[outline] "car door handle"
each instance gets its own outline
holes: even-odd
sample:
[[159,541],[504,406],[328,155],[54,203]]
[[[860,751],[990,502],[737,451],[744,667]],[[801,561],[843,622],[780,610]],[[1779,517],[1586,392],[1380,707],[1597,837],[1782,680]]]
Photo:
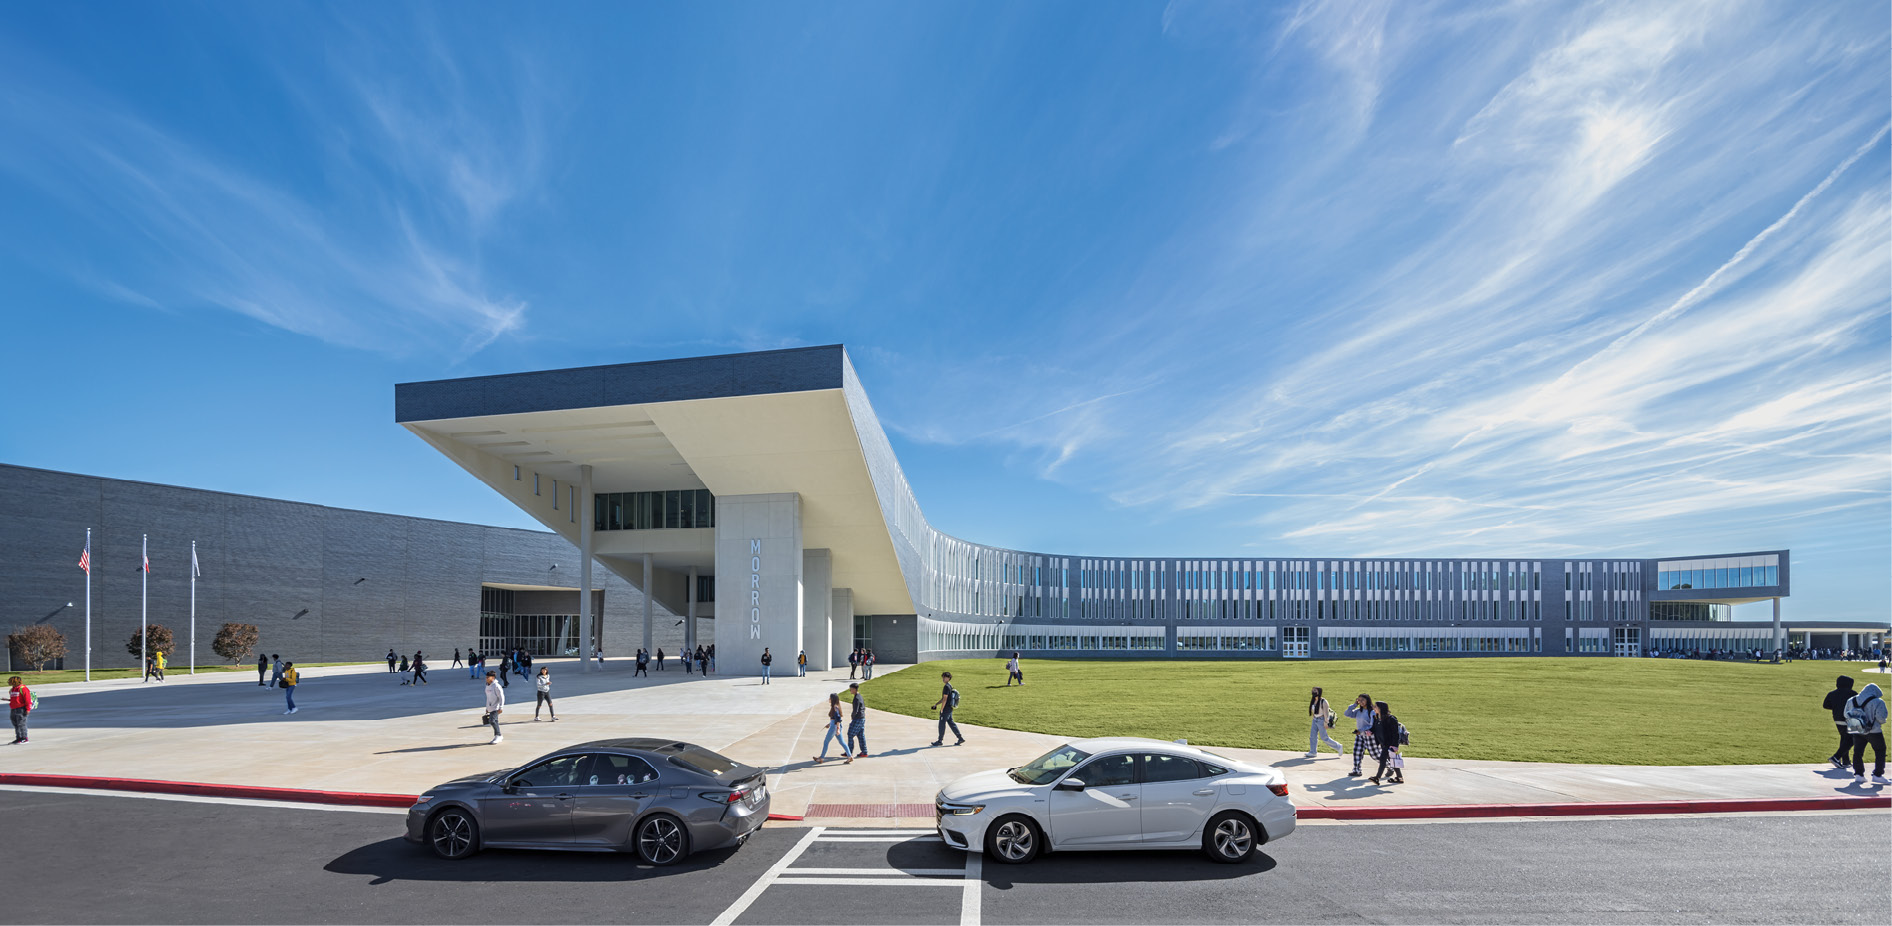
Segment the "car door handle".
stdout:
[[1194,796],[1212,796],[1217,792],[1212,788],[1208,788],[1206,789],[1200,789],[1193,792]]
[[639,792],[628,795],[632,798],[641,799],[648,798],[651,794]]
[[561,801],[570,800],[573,796],[568,793],[559,793],[555,797]]
[[1129,794],[1119,795],[1118,798],[1127,801],[1136,800],[1138,796]]

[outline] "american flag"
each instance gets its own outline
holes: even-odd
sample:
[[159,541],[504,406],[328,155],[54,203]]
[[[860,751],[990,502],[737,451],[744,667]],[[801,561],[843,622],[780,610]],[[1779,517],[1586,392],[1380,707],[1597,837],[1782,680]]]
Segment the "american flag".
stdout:
[[193,545],[191,556],[192,560],[191,566],[193,578],[201,577],[201,573],[196,552],[195,546]]
[[147,575],[150,571],[150,567],[148,555],[148,551],[143,553],[143,562],[142,569]]
[[89,537],[78,561],[78,567],[89,574],[90,565],[89,546]]

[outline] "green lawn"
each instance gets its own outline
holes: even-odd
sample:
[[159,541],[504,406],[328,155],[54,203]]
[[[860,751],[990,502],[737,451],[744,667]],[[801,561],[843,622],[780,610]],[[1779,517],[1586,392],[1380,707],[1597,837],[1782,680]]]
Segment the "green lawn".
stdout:
[[[85,681],[85,670],[77,669],[47,670],[43,672],[25,671],[15,671],[7,675],[19,675],[29,687],[36,685]],[[133,678],[142,676],[142,670],[129,667],[101,668],[96,667],[91,672],[92,680]],[[227,664],[197,665],[198,674],[222,672],[254,671],[256,667],[253,662],[232,666]],[[338,662],[334,663],[297,663],[299,669],[334,666],[377,664],[370,662]],[[188,666],[173,663],[166,668],[166,677],[191,674]]]
[[[1195,745],[1306,750],[1306,703],[1311,685],[1322,685],[1337,710],[1362,691],[1387,702],[1411,733],[1410,756],[1630,765],[1819,764],[1836,746],[1830,718],[1818,705],[1838,674],[1852,675],[1860,688],[1886,677],[1865,672],[1866,664],[1806,661],[1777,665],[1646,659],[1502,657],[1307,662],[1027,660],[1022,663],[1028,686],[1006,689],[1003,660],[933,661],[879,677],[863,685],[864,697],[873,708],[927,718],[939,691],[939,672],[952,671],[963,698],[955,719],[984,726],[1070,736],[1129,735],[1188,740]],[[1341,717],[1333,733],[1350,750],[1350,721]]]

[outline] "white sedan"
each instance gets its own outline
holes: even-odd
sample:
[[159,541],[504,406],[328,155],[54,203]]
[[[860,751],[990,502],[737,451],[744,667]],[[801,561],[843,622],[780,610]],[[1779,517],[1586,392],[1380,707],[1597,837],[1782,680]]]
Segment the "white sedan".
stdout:
[[951,782],[936,798],[937,830],[946,844],[1010,864],[1027,863],[1043,851],[1202,848],[1215,862],[1236,863],[1248,859],[1259,845],[1291,834],[1297,820],[1284,777],[1278,770],[1250,765],[1185,745],[1142,738],[1116,737],[1072,741],[1021,767],[976,773]]

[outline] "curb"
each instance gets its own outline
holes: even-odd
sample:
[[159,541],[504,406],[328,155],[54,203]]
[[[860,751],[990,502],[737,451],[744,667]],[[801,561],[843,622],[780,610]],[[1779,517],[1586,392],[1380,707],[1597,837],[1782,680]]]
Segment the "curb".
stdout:
[[415,802],[417,795],[328,791],[221,784],[29,773],[0,773],[0,784],[9,784],[219,797],[340,805],[407,808]]
[[[1769,799],[1741,799],[1515,804],[1401,805],[1366,807],[1297,807],[1297,819],[1370,820],[1575,816],[1643,815],[1876,809],[1892,809],[1892,795]],[[356,806],[404,808],[413,805],[417,795],[330,791],[189,782],[29,773],[0,773],[0,784],[155,793]],[[768,820],[801,822],[805,816],[771,813]]]
[[1336,807],[1322,806],[1297,808],[1297,819],[1369,820],[1567,816],[1646,815],[1870,809],[1892,808],[1892,796],[1843,796],[1837,797],[1769,799],[1730,799],[1520,804],[1408,805],[1366,807]]

